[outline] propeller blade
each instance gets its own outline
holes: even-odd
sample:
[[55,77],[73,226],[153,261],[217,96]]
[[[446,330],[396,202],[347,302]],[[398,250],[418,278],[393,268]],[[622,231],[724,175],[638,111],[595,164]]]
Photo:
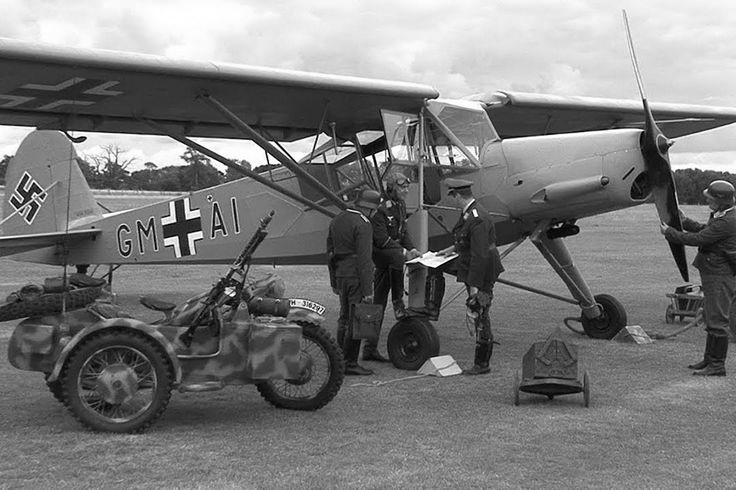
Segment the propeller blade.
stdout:
[[[645,117],[645,129],[642,136],[641,149],[658,214],[661,221],[681,232],[682,228],[675,183],[668,154],[669,149],[673,143],[661,131],[657,125],[649,105],[644,89],[635,53],[626,11],[623,9],[623,18],[627,36],[628,45],[637,83],[642,100]],[[688,265],[684,245],[668,242],[673,257],[683,280],[689,281]]]

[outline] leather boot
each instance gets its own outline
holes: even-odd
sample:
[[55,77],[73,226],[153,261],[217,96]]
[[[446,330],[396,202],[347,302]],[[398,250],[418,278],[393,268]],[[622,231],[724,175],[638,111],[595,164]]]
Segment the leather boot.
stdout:
[[379,352],[376,344],[368,341],[366,341],[363,346],[362,360],[368,361],[372,361],[386,363],[391,361]]
[[404,302],[400,298],[400,300],[393,301],[393,307],[396,320],[400,320],[404,318],[408,315]]
[[728,347],[728,336],[718,337],[714,336],[712,341],[711,360],[710,362],[703,370],[694,372],[693,375],[704,376],[726,376],[725,363]]
[[690,369],[699,370],[703,369],[709,365],[711,361],[711,354],[713,343],[713,338],[714,338],[711,334],[707,334],[706,343],[703,360],[697,363],[686,366]]
[[476,343],[474,365],[472,368],[463,370],[463,374],[470,375],[477,375],[490,373],[490,367],[489,362],[492,355],[493,346],[492,342]]
[[357,363],[360,350],[361,342],[360,340],[354,340],[350,335],[346,335],[344,351],[345,357],[345,375],[369,375],[374,374],[372,370],[364,368]]

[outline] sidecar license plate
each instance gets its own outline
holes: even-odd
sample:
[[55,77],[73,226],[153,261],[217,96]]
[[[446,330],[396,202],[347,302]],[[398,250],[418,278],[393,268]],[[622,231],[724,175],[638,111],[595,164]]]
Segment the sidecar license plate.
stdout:
[[300,299],[290,298],[290,307],[294,307],[309,310],[321,315],[325,312],[326,308],[322,305],[318,303],[308,300],[304,299]]

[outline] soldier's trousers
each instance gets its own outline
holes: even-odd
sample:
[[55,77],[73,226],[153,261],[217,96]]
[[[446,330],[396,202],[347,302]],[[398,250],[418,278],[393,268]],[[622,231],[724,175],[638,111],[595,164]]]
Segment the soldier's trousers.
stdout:
[[381,268],[376,267],[374,273],[374,303],[382,305],[385,309],[387,302],[389,291],[391,292],[392,302],[403,301],[404,291],[404,274],[403,269],[398,269],[390,267]]
[[351,311],[351,306],[360,303],[363,296],[360,285],[360,279],[353,277],[336,277],[336,287],[338,291],[340,302],[340,311],[338,321],[337,340],[344,352],[345,360],[348,365],[356,364],[358,359],[360,348],[360,340],[355,340],[352,338]]
[[701,274],[701,280],[704,299],[704,313],[707,332],[716,337],[728,337],[729,333],[729,315],[732,303],[736,294],[736,277],[729,275],[719,275]]

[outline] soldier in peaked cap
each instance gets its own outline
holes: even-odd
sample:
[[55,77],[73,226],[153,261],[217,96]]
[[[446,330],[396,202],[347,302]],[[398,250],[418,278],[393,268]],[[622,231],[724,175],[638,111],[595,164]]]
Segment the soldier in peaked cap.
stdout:
[[687,367],[697,370],[692,374],[706,376],[726,376],[725,363],[727,354],[729,337],[729,311],[736,295],[736,212],[734,206],[735,190],[733,185],[726,181],[716,179],[703,192],[711,212],[708,222],[703,224],[685,217],[681,214],[683,231],[678,231],[662,222],[661,231],[669,242],[699,247],[693,264],[700,272],[703,294],[705,319],[707,335],[703,360]]
[[474,198],[471,190],[472,182],[466,180],[449,178],[444,181],[448,188],[448,194],[462,210],[459,220],[453,229],[455,244],[439,253],[457,252],[457,281],[465,284],[468,296],[466,302],[468,319],[472,318],[475,327],[476,339],[474,365],[462,372],[471,375],[490,373],[490,360],[493,348],[493,338],[489,315],[495,281],[504,269],[495,242],[496,238],[494,225],[489,214]]
[[361,340],[352,338],[351,305],[359,303],[373,303],[373,269],[372,256],[373,233],[368,215],[379,206],[381,198],[377,190],[363,189],[358,195],[351,207],[343,211],[331,221],[328,232],[326,247],[332,289],[340,297],[340,312],[338,322],[337,337],[345,356],[347,375],[369,375],[374,373],[358,364]]

